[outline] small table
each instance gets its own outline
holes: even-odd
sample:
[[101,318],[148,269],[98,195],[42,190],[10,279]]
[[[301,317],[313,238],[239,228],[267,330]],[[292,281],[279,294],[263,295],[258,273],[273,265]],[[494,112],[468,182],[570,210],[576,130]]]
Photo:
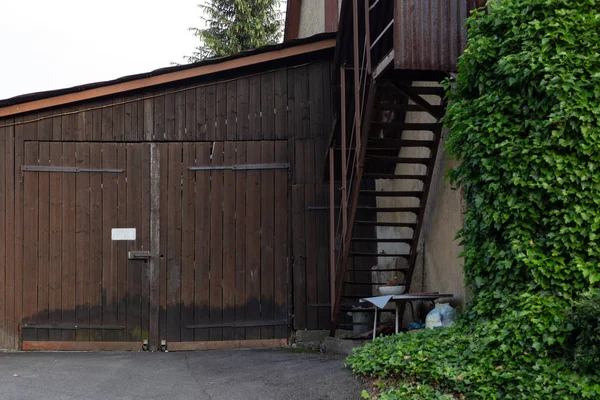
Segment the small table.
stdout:
[[395,303],[395,333],[399,334],[399,303],[405,303],[413,301],[433,301],[440,298],[449,298],[453,297],[453,294],[443,293],[433,293],[431,294],[408,294],[396,295],[378,296],[366,298],[362,298],[358,301],[362,303],[369,302],[375,306],[373,329],[373,341],[376,337],[376,333],[378,309],[383,308],[390,302]]

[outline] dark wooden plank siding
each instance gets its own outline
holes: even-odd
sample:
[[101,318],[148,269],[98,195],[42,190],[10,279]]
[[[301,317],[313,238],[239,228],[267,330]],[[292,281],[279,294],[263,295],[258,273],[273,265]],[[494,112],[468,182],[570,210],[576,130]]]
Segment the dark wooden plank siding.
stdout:
[[[286,337],[286,325],[221,328],[185,328],[191,325],[286,320],[292,309],[287,297],[292,293],[296,328],[326,329],[329,323],[328,213],[311,211],[309,207],[327,205],[327,186],[320,184],[325,143],[332,117],[328,60],[215,83],[192,83],[52,109],[0,121],[0,161],[4,167],[0,186],[0,258],[0,349],[18,347],[17,326],[35,310],[37,323],[58,324],[124,325],[124,329],[61,330],[57,329],[29,330],[39,340],[140,340],[147,337],[149,275],[143,276],[143,261],[126,259],[127,252],[149,248],[149,151],[133,144],[140,141],[169,141],[160,148],[160,207],[159,314],[160,338],[170,341],[235,340]],[[35,186],[20,182],[20,165],[39,164],[126,169],[124,175],[93,172],[76,174],[39,172]],[[187,171],[187,166],[290,162],[290,170],[218,171]],[[146,236],[133,243],[114,243],[109,239],[113,227],[139,226]],[[33,243],[35,253],[23,251],[24,242]],[[37,236],[26,232],[25,226],[34,227]],[[35,297],[23,297],[24,291],[35,293]],[[25,214],[33,206],[35,214]],[[41,120],[22,124],[32,118]]]

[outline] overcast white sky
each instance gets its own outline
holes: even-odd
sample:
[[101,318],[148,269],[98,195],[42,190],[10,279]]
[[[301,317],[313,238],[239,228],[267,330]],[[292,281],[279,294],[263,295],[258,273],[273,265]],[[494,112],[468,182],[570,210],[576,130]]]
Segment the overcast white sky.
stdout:
[[183,62],[182,56],[191,54],[198,42],[188,30],[190,26],[201,27],[199,0],[103,0],[99,1],[81,0],[0,0],[0,99],[33,92],[68,87],[86,83],[107,80],[169,66],[170,62]]

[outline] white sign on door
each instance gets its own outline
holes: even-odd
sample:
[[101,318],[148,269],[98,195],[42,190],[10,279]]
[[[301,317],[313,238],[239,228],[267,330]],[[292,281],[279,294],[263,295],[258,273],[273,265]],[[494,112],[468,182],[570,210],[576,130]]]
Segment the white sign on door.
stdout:
[[132,240],[136,240],[136,228],[113,228],[111,233],[111,237],[113,241]]

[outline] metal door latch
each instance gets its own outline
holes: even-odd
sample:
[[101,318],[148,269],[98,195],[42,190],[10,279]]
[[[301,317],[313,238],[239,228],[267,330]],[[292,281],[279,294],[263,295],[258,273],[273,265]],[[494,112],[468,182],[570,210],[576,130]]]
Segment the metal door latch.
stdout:
[[147,260],[151,258],[152,257],[150,251],[129,251],[128,254],[128,258],[131,260]]

